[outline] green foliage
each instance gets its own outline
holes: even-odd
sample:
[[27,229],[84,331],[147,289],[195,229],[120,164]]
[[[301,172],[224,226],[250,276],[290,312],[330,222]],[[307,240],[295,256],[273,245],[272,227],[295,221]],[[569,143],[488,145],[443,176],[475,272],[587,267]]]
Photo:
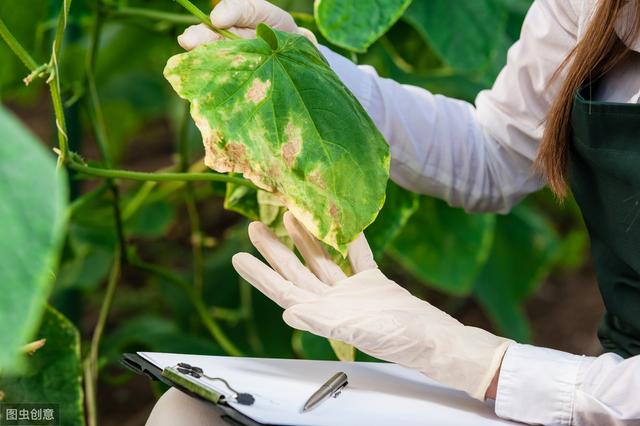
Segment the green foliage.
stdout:
[[[507,216],[471,215],[433,199],[416,195],[387,180],[388,148],[368,116],[306,39],[261,28],[258,40],[224,42],[173,58],[166,72],[178,93],[188,99],[210,155],[205,160],[219,170],[244,172],[260,189],[239,176],[204,172],[202,138],[186,112],[187,107],[161,75],[167,59],[180,51],[174,40],[184,27],[198,21],[167,0],[73,1],[65,32],[55,30],[62,0],[37,0],[26,9],[15,0],[0,1],[0,17],[38,64],[49,62],[52,41],[63,41],[58,73],[45,66],[43,78],[52,77],[51,98],[64,107],[64,115],[43,110],[45,85],[36,79],[25,97],[19,81],[28,73],[0,41],[0,94],[18,109],[30,108],[29,124],[44,132],[64,124],[70,153],[56,172],[54,157],[4,109],[0,109],[0,195],[2,206],[0,297],[0,387],[9,402],[21,398],[60,402],[72,424],[83,424],[79,384],[80,364],[77,332],[59,313],[45,308],[52,281],[56,282],[49,301],[82,329],[85,366],[85,382],[91,391],[97,375],[102,386],[129,376],[108,376],[122,351],[145,350],[280,357],[371,359],[358,352],[307,333],[294,332],[282,320],[282,309],[237,276],[231,265],[232,254],[252,250],[242,217],[265,222],[283,239],[282,214],[288,206],[327,243],[340,248],[363,229],[384,271],[402,277],[413,291],[423,285],[442,293],[444,304],[474,297],[502,333],[524,341],[531,336],[523,305],[554,266],[570,269],[583,262],[587,241],[574,203],[559,210],[548,195],[537,195]],[[318,0],[314,8],[309,0],[279,0],[275,3],[295,13],[296,21],[315,31],[320,41],[360,63],[374,66],[380,75],[472,102],[479,90],[490,86],[505,60],[507,47],[517,36],[529,0],[416,0],[360,1]],[[44,336],[48,343],[23,365],[23,370],[11,367],[22,344]],[[133,183],[113,178],[132,175],[118,169],[157,170]],[[237,143],[246,157],[239,170],[226,163]],[[89,393],[86,400],[88,422],[95,426],[95,396]],[[283,146],[299,139],[291,166],[282,154]],[[65,169],[69,169],[70,204],[68,208]],[[38,106],[23,106],[30,99],[38,99]],[[199,0],[198,7],[208,8],[209,0]],[[40,332],[34,333],[44,312]]]
[[407,7],[411,4],[411,0],[386,0],[371,2],[366,2],[355,0],[315,0],[315,17],[320,31],[329,41],[338,46],[362,53],[394,24],[400,18]]
[[492,248],[488,260],[475,280],[474,291],[480,301],[502,332],[515,339],[526,341],[531,338],[529,327],[521,305],[535,290],[540,282],[549,272],[550,267],[558,260],[560,245],[556,234],[546,221],[532,210],[524,206],[518,206],[509,216],[498,216],[496,222],[496,231]]
[[172,57],[167,64],[165,75],[178,94],[191,102],[191,113],[203,136],[207,165],[218,172],[239,172],[263,189],[276,193],[283,203],[318,238],[344,254],[348,244],[373,221],[383,204],[389,165],[389,148],[368,115],[329,67],[318,51],[306,38],[277,31],[263,25],[258,28],[258,39],[221,41]]
[[474,279],[487,259],[493,242],[495,219],[494,215],[470,215],[459,209],[450,208],[444,202],[431,198],[422,197],[420,201],[420,208],[411,218],[398,237],[392,243],[390,253],[394,259],[421,280],[452,294],[465,295],[471,291]]
[[84,425],[84,416],[82,382],[82,371],[80,357],[80,340],[78,330],[67,318],[51,307],[47,307],[37,335],[37,339],[46,339],[44,346],[28,357],[25,361],[26,367],[20,376],[3,375],[0,379],[0,389],[4,394],[3,402],[12,403],[27,403],[42,402],[58,404],[61,418],[65,426],[75,426]]
[[12,366],[19,349],[31,336],[36,328],[48,296],[56,268],[56,264],[66,222],[66,200],[67,194],[64,170],[58,172],[54,161],[31,133],[13,115],[0,106],[0,190],[2,227],[0,225],[0,256],[3,265],[0,269],[0,340],[0,369]]
[[[11,0],[3,0],[0,4],[0,16],[17,40],[35,57],[39,59],[42,57],[42,27],[47,19],[49,0],[33,0],[29,2],[29,7],[20,7],[19,1]],[[0,42],[0,88],[0,100],[3,92],[20,84],[22,80],[29,73],[21,62],[12,52],[6,44]],[[5,20],[5,16],[11,18]]]
[[[404,17],[405,20],[415,27],[424,39],[429,42],[436,53],[442,58],[445,63],[454,69],[464,72],[470,72],[481,70],[489,65],[492,58],[502,46],[502,36],[506,30],[506,10],[494,0],[482,0],[458,2],[454,4],[446,0],[414,0]],[[448,18],[442,20],[443,15]]]
[[369,226],[365,232],[366,237],[374,255],[377,259],[381,258],[390,242],[396,238],[419,207],[419,199],[418,195],[402,188],[389,180],[387,187],[385,203],[374,223]]

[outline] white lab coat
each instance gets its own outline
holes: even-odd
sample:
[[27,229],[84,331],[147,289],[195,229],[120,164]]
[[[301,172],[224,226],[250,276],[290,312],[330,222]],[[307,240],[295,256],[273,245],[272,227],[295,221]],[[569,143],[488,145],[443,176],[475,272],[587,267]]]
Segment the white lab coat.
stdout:
[[[509,49],[507,64],[498,77],[492,89],[481,92],[473,104],[433,94],[425,90],[378,77],[374,69],[367,66],[357,66],[326,48],[320,47],[334,70],[359,100],[391,145],[391,176],[394,181],[408,189],[442,198],[451,204],[472,211],[491,211],[506,212],[526,195],[541,188],[544,182],[530,171],[543,133],[542,122],[558,89],[558,83],[546,89],[553,73],[584,33],[594,10],[596,0],[536,0],[525,19],[520,40]],[[495,409],[498,416],[523,422],[550,425],[640,425],[640,356],[624,360],[615,354],[587,357],[526,345],[514,344],[509,347],[502,364]],[[626,42],[636,52],[609,73],[594,98],[605,101],[640,103],[640,40]],[[617,32],[624,35],[634,14],[628,4],[627,14],[618,21]]]

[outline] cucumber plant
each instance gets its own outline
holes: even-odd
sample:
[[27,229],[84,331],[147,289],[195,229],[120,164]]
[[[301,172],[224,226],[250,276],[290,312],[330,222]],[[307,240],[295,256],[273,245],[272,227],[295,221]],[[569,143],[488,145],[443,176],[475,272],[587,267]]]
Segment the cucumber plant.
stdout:
[[[0,398],[7,402],[59,400],[66,424],[98,424],[98,382],[125,387],[109,368],[124,350],[143,350],[283,357],[339,358],[363,357],[351,349],[285,327],[279,309],[235,275],[229,261],[234,252],[250,250],[243,217],[268,223],[283,239],[282,213],[289,208],[337,254],[363,229],[384,269],[401,270],[417,284],[442,291],[454,300],[476,298],[502,333],[525,341],[530,333],[521,305],[567,249],[580,253],[585,241],[576,230],[568,244],[561,242],[549,220],[528,203],[507,216],[471,215],[433,199],[406,191],[389,180],[389,148],[367,115],[313,46],[304,39],[261,26],[256,40],[227,40],[183,54],[174,39],[188,25],[200,23],[211,2],[198,0],[188,13],[175,2],[157,0],[34,0],[27,9],[15,0],[0,1],[0,100],[0,171],[1,218],[0,237]],[[315,0],[275,0],[328,46],[355,61],[374,66],[380,75],[467,100],[492,83],[518,30],[529,0],[463,0],[465,7],[453,8],[447,0]],[[19,115],[43,137],[54,134],[50,152],[8,109],[42,108],[48,96],[52,120],[47,126],[39,116]],[[151,163],[151,146],[165,151],[162,164]],[[175,146],[167,148],[167,133]]]

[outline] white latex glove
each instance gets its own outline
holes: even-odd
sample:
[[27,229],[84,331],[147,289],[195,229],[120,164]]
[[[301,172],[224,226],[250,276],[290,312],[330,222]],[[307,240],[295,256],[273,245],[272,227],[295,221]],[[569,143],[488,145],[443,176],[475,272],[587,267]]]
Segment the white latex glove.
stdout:
[[[307,29],[298,27],[291,15],[278,7],[264,0],[222,0],[212,11],[210,15],[211,22],[215,27],[228,30],[244,38],[254,38],[256,28],[261,22],[279,30],[302,35],[317,45],[317,41],[313,33]],[[178,42],[185,50],[190,50],[200,45],[219,40],[224,38],[203,24],[189,26],[178,38]]]
[[363,234],[349,246],[349,258],[355,275],[348,278],[330,258],[319,243],[291,214],[286,213],[284,222],[288,232],[307,264],[308,268],[261,222],[252,222],[249,227],[249,235],[253,244],[269,263],[271,268],[248,253],[238,253],[233,258],[233,265],[240,275],[284,309],[283,318],[289,326],[325,337],[343,341],[372,356],[418,370],[438,382],[464,391],[476,399],[484,400],[485,393],[501,362],[510,340],[495,336],[481,329],[465,326],[447,314],[411,294],[406,290],[384,276],[377,266]]

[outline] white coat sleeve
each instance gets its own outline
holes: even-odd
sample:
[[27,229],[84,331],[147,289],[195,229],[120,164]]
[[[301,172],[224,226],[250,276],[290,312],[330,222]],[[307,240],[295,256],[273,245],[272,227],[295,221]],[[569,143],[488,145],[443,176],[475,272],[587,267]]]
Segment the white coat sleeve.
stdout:
[[499,378],[495,409],[497,415],[504,418],[532,424],[587,426],[640,425],[640,400],[637,395],[640,388],[640,355],[625,360],[616,354],[609,353],[596,357],[585,357],[554,350],[519,344],[512,344],[504,356]]
[[471,211],[507,211],[527,194],[543,186],[543,180],[533,173],[531,168],[542,133],[542,123],[557,88],[547,89],[547,84],[556,69],[577,42],[578,15],[573,4],[579,0],[537,0],[532,6],[525,21],[520,40],[509,49],[507,64],[498,77],[492,89],[481,92],[477,98],[476,105],[434,94],[418,87],[401,84],[378,76],[372,67],[355,65],[345,58],[324,47],[320,47],[332,68],[363,105],[389,143],[391,151],[391,176],[394,181],[408,189],[442,198],[450,204]]

